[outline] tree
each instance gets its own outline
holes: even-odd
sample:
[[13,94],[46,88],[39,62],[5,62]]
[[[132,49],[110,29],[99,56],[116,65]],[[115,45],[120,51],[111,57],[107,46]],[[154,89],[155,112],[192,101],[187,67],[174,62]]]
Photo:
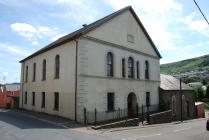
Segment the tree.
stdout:
[[209,99],[209,84],[206,89],[205,98]]
[[203,85],[207,85],[207,80],[205,79],[202,80]]
[[199,87],[197,90],[198,95],[198,99],[201,100],[204,98],[204,92],[202,88],[203,87]]

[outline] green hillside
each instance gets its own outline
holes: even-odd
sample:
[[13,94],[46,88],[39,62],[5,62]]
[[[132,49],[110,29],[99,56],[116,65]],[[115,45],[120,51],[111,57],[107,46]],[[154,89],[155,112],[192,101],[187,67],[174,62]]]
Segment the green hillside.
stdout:
[[206,56],[203,56],[195,58],[185,60],[177,62],[165,64],[160,65],[161,73],[168,73],[168,74],[172,73],[176,73],[180,72],[183,73],[181,72],[194,71],[198,70],[200,71],[205,70],[209,70],[209,55],[204,55]]

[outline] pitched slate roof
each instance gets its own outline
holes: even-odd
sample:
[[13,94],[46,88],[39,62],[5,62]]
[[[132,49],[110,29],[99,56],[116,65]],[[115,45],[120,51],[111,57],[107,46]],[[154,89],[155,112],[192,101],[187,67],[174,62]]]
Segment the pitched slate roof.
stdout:
[[154,43],[149,35],[141,22],[131,6],[127,6],[127,7],[121,9],[105,17],[90,24],[84,27],[69,34],[62,37],[48,45],[41,49],[31,55],[20,61],[21,63],[29,59],[42,53],[65,43],[69,41],[71,41],[83,35],[96,28],[117,16],[126,11],[129,10],[132,14],[141,28],[151,44],[151,45],[157,54],[160,59],[161,57],[161,56]]
[[[174,77],[170,75],[161,74],[160,76],[161,82],[160,88],[164,90],[180,90],[180,80],[175,78],[176,77]],[[182,82],[182,90],[193,90],[191,87]]]

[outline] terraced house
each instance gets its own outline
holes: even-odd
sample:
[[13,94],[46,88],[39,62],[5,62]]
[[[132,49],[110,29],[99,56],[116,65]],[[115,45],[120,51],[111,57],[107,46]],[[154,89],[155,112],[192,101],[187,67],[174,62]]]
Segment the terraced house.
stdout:
[[136,106],[140,106],[148,104],[156,106],[159,102],[160,68],[159,61],[161,57],[156,47],[139,19],[131,6],[124,8],[101,19],[88,25],[84,24],[82,28],[59,39],[31,55],[20,61],[22,66],[21,75],[21,94],[20,107],[27,109],[65,117],[80,122],[84,122],[84,108],[89,112],[97,110],[98,114],[104,114],[97,117],[98,120],[106,120],[110,118],[112,113],[119,108],[127,110],[126,114],[131,117],[136,113]]

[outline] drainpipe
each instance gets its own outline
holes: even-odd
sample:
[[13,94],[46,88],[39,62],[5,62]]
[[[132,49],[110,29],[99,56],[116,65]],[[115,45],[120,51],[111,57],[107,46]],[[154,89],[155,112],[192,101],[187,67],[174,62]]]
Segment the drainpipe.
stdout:
[[76,55],[75,68],[75,121],[77,121],[77,73],[78,59],[78,42],[76,39],[74,40],[76,44]]
[[22,63],[21,68],[22,69],[21,72],[22,72],[21,75],[21,80],[20,78],[21,82],[20,80],[21,84],[21,96],[22,100],[21,105],[22,107],[20,108],[23,108],[23,94],[24,80],[24,69],[25,69],[24,65],[25,67],[24,63]]

